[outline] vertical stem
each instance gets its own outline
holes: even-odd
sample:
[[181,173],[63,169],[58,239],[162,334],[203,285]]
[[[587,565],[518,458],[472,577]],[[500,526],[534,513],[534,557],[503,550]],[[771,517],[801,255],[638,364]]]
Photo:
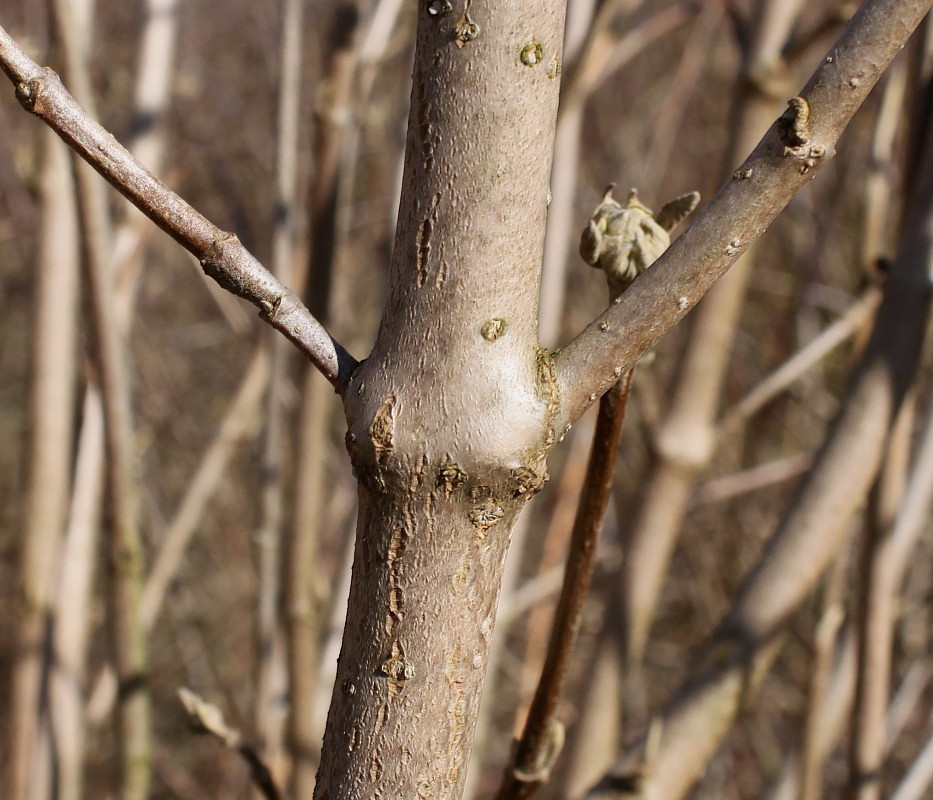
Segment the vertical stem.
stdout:
[[104,470],[102,401],[96,387],[92,383],[85,395],[81,430],[75,467],[75,481],[69,520],[62,555],[54,641],[55,668],[51,677],[50,697],[54,720],[53,727],[58,764],[57,769],[58,800],[81,800],[85,788],[83,783],[87,717],[86,711],[85,684],[89,637],[92,619],[93,585],[100,541],[100,520]]
[[913,417],[913,402],[907,401],[902,408],[888,448],[888,457],[873,498],[876,512],[868,522],[862,553],[858,599],[858,666],[855,703],[852,720],[849,797],[853,800],[880,800],[882,785],[882,771],[885,753],[885,716],[889,699],[892,663],[893,632],[896,615],[897,588],[893,555],[893,528],[898,508],[902,499]]
[[[626,617],[626,656],[633,687],[638,683],[638,672],[667,566],[682,524],[697,475],[709,462],[714,452],[714,424],[722,385],[756,247],[752,246],[710,292],[697,309],[667,417],[657,433],[657,459],[651,468],[631,533],[621,586]],[[738,101],[740,107],[735,139],[730,149],[732,159],[750,151],[777,113],[776,101],[767,91],[767,81],[775,78],[781,68],[780,51],[791,30],[798,4],[772,0],[759,9],[753,39],[743,64],[746,80],[744,94]],[[634,691],[633,702],[642,695]]]
[[[151,769],[149,747],[150,708],[146,674],[148,664],[146,637],[139,612],[143,559],[138,519],[128,377],[124,361],[124,348],[113,306],[113,285],[109,256],[111,240],[104,187],[90,167],[75,155],[75,174],[94,351],[94,363],[102,392],[105,426],[107,516],[112,560],[112,608],[117,669],[122,688],[119,715],[121,766],[120,796],[125,800],[144,800],[148,792]],[[56,32],[62,48],[68,77],[77,99],[93,113],[92,95],[85,54],[75,35],[70,0],[54,0]]]
[[72,445],[76,312],[78,264],[77,222],[69,154],[66,147],[50,132],[43,133],[44,158],[40,182],[42,212],[34,309],[34,346],[31,409],[32,417],[29,468],[28,510],[21,557],[22,593],[10,700],[12,752],[10,770],[12,800],[25,800],[30,796],[29,783],[36,770],[48,773],[51,765],[37,762],[36,735],[42,710],[41,698],[49,618],[52,612],[54,574],[57,569],[70,483]]
[[[270,367],[263,455],[262,525],[259,535],[259,688],[257,694],[257,726],[262,738],[266,759],[280,780],[285,718],[281,694],[285,692],[286,655],[282,638],[280,611],[283,565],[282,556],[282,538],[284,527],[284,471],[288,441],[285,435],[286,411],[280,393],[288,378],[291,349],[282,337],[265,333],[270,353]],[[295,238],[297,215],[298,158],[297,154],[301,80],[301,52],[303,0],[284,0],[281,35],[282,40],[279,85],[276,163],[276,203],[273,233],[273,272],[286,286],[294,283]]]
[[837,559],[825,583],[822,602],[822,614],[816,626],[814,648],[814,664],[809,685],[807,709],[803,739],[803,748],[800,759],[800,791],[799,800],[819,800],[823,795],[823,782],[822,777],[825,755],[823,730],[827,724],[824,711],[833,675],[833,664],[838,661],[837,643],[840,626],[844,618],[843,599],[846,559],[842,553]]
[[556,716],[557,708],[564,691],[571,660],[582,620],[583,610],[595,562],[596,548],[606,507],[608,503],[633,371],[629,372],[601,398],[586,477],[574,524],[563,585],[552,625],[544,667],[513,760],[508,766],[497,796],[499,800],[522,800],[532,795],[536,788],[546,781],[563,741],[563,726]]

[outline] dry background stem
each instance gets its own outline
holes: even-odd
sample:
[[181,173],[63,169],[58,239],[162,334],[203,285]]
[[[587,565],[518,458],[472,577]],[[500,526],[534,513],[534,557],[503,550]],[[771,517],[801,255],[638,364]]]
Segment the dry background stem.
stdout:
[[579,632],[586,598],[596,561],[597,546],[604,516],[610,497],[613,475],[633,374],[631,370],[601,398],[585,479],[582,485],[565,568],[565,573],[550,632],[544,666],[521,734],[517,739],[513,758],[509,762],[497,794],[499,800],[529,798],[541,784],[546,782],[563,745],[564,724],[556,712],[564,694]]

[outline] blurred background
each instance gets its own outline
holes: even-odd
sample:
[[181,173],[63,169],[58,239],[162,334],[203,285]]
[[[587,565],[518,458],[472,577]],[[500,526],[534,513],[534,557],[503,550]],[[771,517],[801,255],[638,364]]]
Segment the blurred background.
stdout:
[[[113,666],[125,638],[110,588],[138,581],[147,654],[134,668],[146,673],[151,697],[152,800],[247,797],[250,770],[239,756],[190,731],[175,692],[186,685],[217,705],[298,797],[312,774],[335,670],[355,519],[355,486],[343,444],[344,422],[338,398],[290,346],[269,334],[251,306],[211,284],[191,257],[108,188],[98,204],[111,301],[97,321],[81,274],[82,242],[71,161],[63,146],[19,106],[8,84],[0,108],[0,681],[0,753],[9,769],[27,769],[30,789],[14,799],[116,796],[119,769],[113,716],[121,701]],[[897,243],[928,97],[925,37],[917,35],[841,138],[838,152],[727,279],[636,371],[614,489],[570,691],[561,709],[569,741],[541,798],[579,796],[681,683],[786,509],[847,394]],[[0,23],[35,59],[56,69],[79,99],[160,178],[300,292],[313,312],[357,359],[366,356],[378,324],[400,186],[416,19],[416,4],[397,0],[231,0],[110,2],[0,0]],[[707,202],[809,78],[855,8],[847,2],[569,0],[561,107],[542,289],[541,344],[557,348],[606,306],[605,281],[576,255],[579,233],[611,182],[621,198],[631,186],[651,209],[696,188]],[[779,652],[692,796],[699,798],[837,797],[848,783],[855,726],[848,722],[855,684],[850,630],[863,618],[873,543],[901,506],[928,414],[930,357],[924,354],[878,485],[821,583],[790,621]],[[493,794],[537,681],[592,430],[589,414],[550,458],[550,483],[528,508],[514,537],[469,784],[473,797]],[[883,796],[890,796],[932,735],[933,544],[925,505],[890,599],[891,654]],[[138,542],[126,570],[113,544],[95,340],[109,328],[119,343],[130,412],[127,446]],[[830,735],[816,762],[794,754],[817,730]],[[289,728],[289,709],[301,709],[304,729]]]

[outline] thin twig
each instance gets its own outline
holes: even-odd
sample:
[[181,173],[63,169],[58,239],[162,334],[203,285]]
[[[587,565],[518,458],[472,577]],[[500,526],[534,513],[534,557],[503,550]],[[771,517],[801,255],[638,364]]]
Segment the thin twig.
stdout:
[[822,613],[814,631],[814,662],[809,683],[807,709],[803,734],[803,746],[800,759],[800,800],[818,800],[822,797],[824,752],[820,745],[824,738],[822,729],[825,723],[824,710],[829,692],[837,649],[839,630],[845,618],[844,604],[845,572],[847,559],[841,554],[832,568],[823,588]]
[[253,782],[267,800],[281,800],[282,796],[269,769],[254,746],[244,740],[240,731],[229,726],[224,719],[223,713],[217,706],[207,702],[194,692],[182,686],[178,691],[178,695],[187,713],[192,730],[198,733],[210,734],[219,740],[226,748],[239,753],[249,766]]
[[[286,515],[285,505],[286,469],[292,437],[287,435],[288,411],[279,389],[289,381],[291,350],[283,339],[267,330],[265,338],[270,358],[270,378],[267,388],[262,446],[261,518],[256,537],[258,548],[258,604],[257,623],[258,649],[258,683],[255,701],[256,728],[266,759],[277,771],[284,753],[287,712],[279,700],[287,691],[286,645],[282,636],[283,622],[280,598],[287,567],[282,555]],[[276,207],[272,231],[273,273],[285,285],[295,285],[296,238],[298,218],[298,186],[304,176],[299,172],[298,143],[302,80],[301,71],[303,0],[286,0],[282,13],[276,154]]]
[[681,130],[685,120],[689,118],[690,98],[698,83],[703,65],[717,50],[716,39],[725,19],[724,2],[708,0],[701,5],[693,26],[684,44],[680,62],[665,86],[665,102],[660,104],[648,129],[653,132],[649,145],[636,173],[635,185],[650,180],[658,181],[665,175],[675,143],[681,139]]
[[253,257],[234,235],[218,228],[158,180],[75,102],[53,70],[39,68],[0,26],[0,66],[16,87],[16,95],[25,108],[45,122],[85,160],[149,218],[198,258],[205,272],[227,290],[250,301],[261,310],[261,317],[291,340],[322,372],[337,389],[341,391],[358,363],[313,317],[294,292],[287,288]]
[[903,779],[891,796],[890,800],[921,800],[925,796],[929,786],[933,784],[933,736],[931,736],[911,766]]
[[524,800],[546,781],[563,741],[563,725],[556,717],[558,703],[563,693],[570,661],[579,631],[585,601],[595,563],[596,547],[611,489],[613,475],[632,376],[631,370],[601,398],[587,473],[574,524],[562,588],[553,623],[544,667],[524,728],[497,795],[498,800]]
[[912,429],[914,403],[912,394],[903,405],[889,443],[886,460],[872,495],[873,513],[866,522],[866,531],[862,549],[856,607],[858,627],[858,668],[849,757],[850,769],[849,797],[853,800],[880,800],[885,750],[885,713],[887,708],[892,669],[892,655],[898,584],[892,546],[894,518],[903,498]]
[[141,614],[145,625],[151,629],[157,618],[169,586],[185,554],[187,547],[199,524],[206,506],[222,483],[231,457],[237,444],[254,420],[268,374],[268,356],[261,347],[254,354],[238,388],[213,439],[201,458],[200,463],[188,482],[186,491],[163,535],[161,543],[146,581],[141,600]]
[[[56,662],[51,684],[56,698],[51,704],[57,751],[61,800],[76,800],[80,797],[85,730],[91,719],[87,713],[84,680],[89,619],[86,613],[94,566],[93,554],[98,533],[95,510],[87,507],[98,499],[96,489],[103,475],[103,438],[101,434],[101,398],[94,373],[88,375],[78,448],[73,506],[61,576],[63,599],[59,600],[55,626]],[[161,164],[165,135],[161,121],[169,92],[174,38],[178,20],[174,0],[148,0],[146,24],[142,33],[134,94],[135,116],[148,124],[137,129],[129,144],[131,150],[157,170]],[[126,335],[133,321],[132,310],[144,247],[155,228],[129,204],[113,235],[110,255],[112,279],[116,282],[110,304],[119,329]],[[116,699],[116,682],[111,663],[103,668],[108,679],[97,684],[110,689],[105,710],[108,714]],[[85,18],[78,29],[90,29],[90,20]],[[89,16],[88,3],[82,3],[83,15]],[[141,611],[145,627],[145,610]]]
[[[202,456],[200,463],[190,479],[186,490],[162,536],[160,545],[143,588],[140,601],[140,614],[147,631],[152,629],[160,614],[167,592],[208,505],[223,482],[228,464],[238,443],[254,421],[268,378],[268,356],[261,346],[254,355],[214,437]],[[110,668],[105,666],[97,674],[88,693],[86,716],[91,723],[99,723],[112,707],[117,695],[115,676]]]
[[807,471],[813,463],[813,453],[803,452],[757,465],[733,474],[711,479],[699,486],[696,490],[691,501],[691,507],[720,502],[794,478]]
[[[499,789],[498,800],[525,800],[546,780],[563,743],[564,729],[556,715],[557,705],[563,693],[570,661],[579,631],[585,601],[596,559],[596,546],[611,489],[612,480],[632,377],[631,369],[601,398],[587,470],[574,523],[561,594],[552,624],[545,662],[523,731]],[[669,233],[677,223],[693,210],[700,198],[696,191],[670,202],[655,215],[634,203],[634,189],[625,208],[611,199],[611,186],[581,236],[580,252],[588,263],[603,270],[607,279],[611,303],[616,302],[639,273],[648,268],[669,243]],[[650,239],[647,235],[640,238],[630,233],[634,226],[652,224]]]
[[879,287],[871,287],[840,317],[832,323],[816,337],[765,378],[723,414],[720,429],[721,433],[734,430],[787,388],[817,362],[859,331],[877,309],[882,294]]
[[[822,763],[829,756],[839,739],[847,720],[854,692],[856,651],[852,625],[844,624],[838,636],[835,659],[826,694],[818,714],[818,724],[814,725],[811,758]],[[913,663],[901,682],[888,709],[886,717],[886,752],[890,752],[907,723],[919,705],[931,677],[931,666],[920,660]],[[801,761],[805,756],[798,752],[787,758],[778,778],[761,796],[766,800],[796,800],[800,799]],[[898,564],[898,580],[903,578],[904,564]]]
[[52,708],[58,766],[56,777],[59,788],[58,800],[81,800],[83,789],[82,781],[88,721],[86,710],[85,679],[89,654],[88,647],[93,619],[93,592],[101,530],[100,522],[104,458],[102,404],[97,386],[92,383],[85,395],[82,414],[83,421],[77,443],[70,513],[62,551],[53,635],[54,669],[50,678],[50,704]]
[[33,337],[33,370],[30,393],[32,416],[29,450],[28,507],[19,560],[19,590],[22,611],[17,615],[16,648],[10,685],[8,735],[11,800],[26,800],[31,771],[36,760],[37,726],[40,716],[43,675],[47,670],[45,640],[55,598],[55,588],[71,479],[75,373],[75,332],[77,327],[78,259],[77,225],[69,151],[50,133],[42,137],[45,161],[40,179],[41,233],[35,264],[36,278]]

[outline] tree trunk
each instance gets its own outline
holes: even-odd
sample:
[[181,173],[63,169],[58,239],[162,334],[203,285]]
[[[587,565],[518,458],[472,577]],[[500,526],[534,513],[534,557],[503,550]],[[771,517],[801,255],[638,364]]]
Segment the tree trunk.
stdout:
[[517,0],[473,2],[461,15],[442,0],[421,4],[403,195],[384,315],[374,351],[353,376],[345,392],[349,452],[361,489],[358,534],[346,630],[315,796],[323,799],[373,796],[458,798],[463,784],[510,531],[523,504],[546,480],[544,456],[555,438],[556,389],[550,355],[538,349],[536,311],[559,80],[563,15],[557,4]]

